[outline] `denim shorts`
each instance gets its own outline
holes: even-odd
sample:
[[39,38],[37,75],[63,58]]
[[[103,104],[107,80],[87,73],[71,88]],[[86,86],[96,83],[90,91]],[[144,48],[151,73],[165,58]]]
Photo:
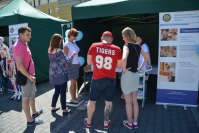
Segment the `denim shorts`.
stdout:
[[93,80],[92,78],[89,97],[91,101],[97,101],[100,97],[101,94],[104,94],[105,96],[105,101],[109,101],[112,102],[114,97],[114,95],[116,84],[116,79],[114,78],[104,78],[102,79]]

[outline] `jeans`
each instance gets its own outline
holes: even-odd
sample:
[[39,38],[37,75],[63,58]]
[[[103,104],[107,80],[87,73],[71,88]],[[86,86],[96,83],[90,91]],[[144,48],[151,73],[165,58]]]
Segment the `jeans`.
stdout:
[[63,110],[67,109],[66,108],[66,94],[67,84],[67,80],[64,84],[58,85],[54,85],[55,89],[55,90],[54,94],[52,98],[52,102],[51,107],[56,107],[56,104],[59,97],[59,93],[60,95],[60,99],[62,111]]

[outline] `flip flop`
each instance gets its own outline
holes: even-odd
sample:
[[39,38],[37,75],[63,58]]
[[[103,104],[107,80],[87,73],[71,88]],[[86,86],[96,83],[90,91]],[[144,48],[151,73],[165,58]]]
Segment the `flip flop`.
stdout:
[[52,108],[51,113],[54,113],[60,109],[61,108],[55,108],[57,109],[53,109]]
[[69,115],[67,114],[71,113],[71,109],[67,109],[67,112],[62,112],[63,116],[65,115]]

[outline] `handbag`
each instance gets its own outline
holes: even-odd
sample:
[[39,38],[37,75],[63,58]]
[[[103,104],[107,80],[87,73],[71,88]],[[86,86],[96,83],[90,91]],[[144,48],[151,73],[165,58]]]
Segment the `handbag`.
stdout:
[[[27,77],[24,75],[19,71],[17,71],[16,74],[16,84],[19,85],[25,85],[27,81]],[[29,65],[27,71],[29,71],[30,64],[31,60],[30,59]]]

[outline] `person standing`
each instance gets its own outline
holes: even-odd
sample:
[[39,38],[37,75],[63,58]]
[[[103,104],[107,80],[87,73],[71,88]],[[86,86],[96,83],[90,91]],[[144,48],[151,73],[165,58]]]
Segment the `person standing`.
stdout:
[[[39,110],[37,111],[35,107],[35,99],[36,87],[35,82],[36,84],[35,70],[31,52],[27,43],[30,41],[31,37],[31,28],[30,28],[26,26],[23,26],[18,29],[19,40],[16,41],[13,47],[13,50],[12,50],[14,58],[18,71],[19,71],[28,78],[26,84],[21,86],[22,90],[22,107],[26,116],[27,120],[27,126],[31,126],[41,124],[43,123],[43,120],[35,119],[37,117],[42,113],[43,113],[43,110]],[[31,117],[30,106],[32,110],[32,115]]]
[[68,72],[68,77],[70,81],[70,85],[69,89],[70,91],[71,99],[69,103],[66,103],[70,106],[74,106],[76,107],[79,103],[80,102],[82,101],[76,97],[76,86],[77,88],[76,84],[77,80],[79,77],[79,69],[80,65],[78,57],[78,53],[80,50],[78,46],[76,45],[75,40],[78,34],[78,31],[74,28],[73,28],[69,30],[68,35],[68,39],[63,45],[64,52],[66,56],[70,57],[71,56],[73,51],[77,52],[76,53],[76,54],[73,58],[72,64],[68,64],[67,66]]
[[[123,71],[121,78],[121,88],[124,95],[125,100],[126,104],[126,108],[127,120],[125,120],[123,121],[123,125],[130,129],[134,128],[138,128],[138,121],[137,123],[139,111],[139,107],[137,99],[137,94],[139,83],[139,76],[138,71],[142,70],[142,69],[146,63],[146,62],[148,58],[148,54],[144,52],[137,42],[136,39],[136,35],[133,29],[127,27],[123,29],[122,34],[123,39],[125,43],[125,44],[123,47],[122,66],[122,73]],[[144,58],[144,60],[139,68],[138,67],[138,60],[141,53]],[[133,113],[133,117],[132,115]]]
[[10,53],[8,46],[5,44],[4,43],[4,38],[0,36],[0,56],[1,60],[0,58],[1,63],[0,64],[1,68],[0,69],[2,81],[1,79],[0,95],[1,94],[6,90],[3,89],[10,90],[4,85],[7,85],[9,72],[8,62],[7,64],[8,60],[12,59],[11,58]]
[[[151,65],[151,60],[150,55],[149,48],[145,42],[144,37],[142,35],[138,35],[137,38],[137,43],[141,46],[142,50],[145,50],[143,51],[147,53],[149,58],[148,58],[147,62],[142,69],[142,70],[146,71],[148,67],[149,68]],[[142,54],[140,54],[138,65],[139,68],[144,60],[144,56],[143,58]]]
[[116,72],[115,74],[116,67],[120,68],[121,66],[122,53],[120,48],[112,43],[113,41],[112,33],[110,31],[106,31],[102,33],[101,42],[97,43],[93,43],[89,49],[87,57],[87,64],[89,65],[93,64],[94,69],[91,83],[89,97],[89,101],[87,107],[87,118],[84,119],[84,122],[87,127],[91,127],[92,117],[95,110],[96,101],[100,98],[100,96],[104,91],[105,97],[104,120],[104,129],[108,129],[111,124],[110,117],[110,116],[112,112],[112,102],[114,97],[114,93],[116,85]]
[[71,57],[69,58],[65,56],[63,51],[60,48],[60,46],[62,42],[62,36],[59,34],[54,34],[51,39],[49,48],[48,49],[48,54],[50,62],[49,69],[49,82],[54,85],[55,89],[54,96],[53,94],[52,102],[51,106],[52,108],[51,112],[53,113],[60,109],[61,108],[56,108],[56,104],[60,94],[60,100],[63,112],[63,113],[61,114],[66,115],[71,112],[71,110],[66,108],[66,95],[68,76],[66,66],[67,63],[72,63],[72,59],[76,54],[75,50],[74,53],[73,51]]

